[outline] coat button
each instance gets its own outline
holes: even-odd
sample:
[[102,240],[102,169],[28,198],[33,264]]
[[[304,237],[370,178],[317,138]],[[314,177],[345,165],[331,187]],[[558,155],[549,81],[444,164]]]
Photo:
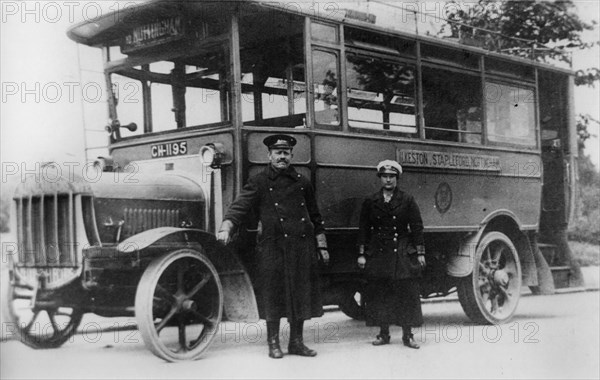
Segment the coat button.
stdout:
[[394,252],[397,252],[397,249],[394,249]]
[[280,204],[276,203],[273,205],[277,206]]
[[303,223],[306,219],[305,218],[301,218],[301,220]]
[[289,234],[284,234],[284,238],[285,236],[287,239],[288,235]]
[[394,238],[393,241],[396,242],[397,242],[397,238]]
[[303,191],[304,189],[304,187],[302,187],[299,189]]
[[304,238],[306,237],[306,234],[302,234],[301,237]]
[[269,188],[270,191],[274,191],[273,190],[272,186],[271,188]]
[[395,230],[397,230],[397,227],[395,226],[392,228]]
[[280,221],[283,222],[285,220],[282,218],[280,218]]
[[398,235],[398,233],[396,233],[393,235],[397,237]]
[[396,216],[393,216],[394,221],[396,218]]
[[306,204],[303,202],[299,205],[304,206]]

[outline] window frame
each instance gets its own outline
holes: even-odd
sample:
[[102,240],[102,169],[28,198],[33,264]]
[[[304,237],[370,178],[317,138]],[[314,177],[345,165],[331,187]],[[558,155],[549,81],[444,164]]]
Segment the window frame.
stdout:
[[512,78],[508,78],[496,75],[492,75],[486,73],[483,85],[485,86],[487,83],[492,82],[500,85],[516,87],[531,90],[533,94],[533,121],[534,145],[526,145],[507,142],[495,141],[491,141],[489,137],[490,128],[488,122],[488,111],[487,113],[488,100],[486,94],[483,94],[484,105],[485,109],[485,118],[484,122],[485,134],[485,145],[492,147],[504,147],[525,150],[538,150],[540,147],[540,129],[538,120],[539,106],[538,88],[536,83],[529,82]]
[[[452,144],[458,144],[472,147],[485,146],[487,141],[487,120],[485,114],[486,105],[487,106],[483,92],[483,86],[486,79],[483,74],[483,70],[456,66],[457,65],[445,65],[439,62],[421,61],[420,68],[420,72],[421,72],[419,85],[423,94],[422,102],[420,107],[422,114],[423,126],[422,124],[423,134],[423,141],[429,141],[440,142]],[[423,80],[424,75],[423,70],[425,68],[448,71],[462,74],[477,78],[479,79],[480,97],[480,103],[482,119],[481,124],[480,141],[479,143],[474,143],[463,141],[453,141],[438,139],[426,138],[426,132],[429,129],[437,130],[437,128],[427,128],[425,120],[425,112],[424,105],[425,101],[424,97]],[[455,133],[459,136],[470,134],[468,133],[462,133],[458,130],[443,128],[442,130]],[[470,133],[474,135],[478,133]]]
[[[343,58],[346,64],[349,53],[364,57],[373,57],[394,64],[402,64],[414,67],[414,80],[413,97],[415,101],[415,115],[415,133],[410,133],[390,130],[383,127],[384,123],[380,123],[372,122],[372,124],[381,124],[381,129],[361,128],[350,125],[350,121],[349,116],[347,116],[345,122],[348,132],[359,134],[381,135],[386,136],[400,137],[410,139],[419,139],[420,135],[418,99],[418,64],[415,56],[413,61],[410,58],[400,54],[396,55],[386,54],[380,51],[374,51],[350,46],[346,45],[345,53]],[[348,88],[347,67],[343,76],[346,90],[343,107],[345,108],[345,115],[349,114]]]

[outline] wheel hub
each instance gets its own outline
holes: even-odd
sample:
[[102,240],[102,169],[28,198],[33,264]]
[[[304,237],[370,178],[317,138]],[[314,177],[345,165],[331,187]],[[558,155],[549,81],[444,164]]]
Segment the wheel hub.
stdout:
[[493,273],[492,278],[494,286],[506,288],[508,287],[509,280],[509,277],[507,273],[503,270],[495,270]]
[[189,300],[184,300],[181,304],[182,311],[183,310],[187,311],[190,310],[195,310],[195,302],[192,300],[187,299]]

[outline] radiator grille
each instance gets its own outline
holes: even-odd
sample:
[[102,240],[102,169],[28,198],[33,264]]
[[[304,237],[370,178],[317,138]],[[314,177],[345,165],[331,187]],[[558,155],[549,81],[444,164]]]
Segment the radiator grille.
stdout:
[[26,196],[15,199],[17,214],[17,229],[19,249],[19,265],[27,267],[75,267],[79,264],[77,256],[77,225],[75,217],[75,197],[72,192],[68,194],[51,194]]

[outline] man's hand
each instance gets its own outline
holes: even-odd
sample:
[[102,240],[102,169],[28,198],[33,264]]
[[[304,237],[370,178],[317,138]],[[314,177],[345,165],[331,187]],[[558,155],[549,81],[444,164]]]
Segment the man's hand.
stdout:
[[228,231],[219,231],[217,234],[217,240],[225,245],[227,245],[230,241],[230,232]]
[[330,256],[327,249],[319,249],[321,259],[322,259],[324,265],[329,265],[330,260]]
[[224,220],[222,223],[220,228],[216,236],[217,240],[225,245],[229,244],[229,243],[231,239],[231,231],[233,227],[233,223],[232,222],[228,220]]
[[418,261],[421,267],[424,268],[425,268],[426,264],[425,255],[425,247],[422,245],[418,245],[416,246],[418,257]]
[[318,249],[319,253],[324,265],[329,265],[330,257],[327,248],[327,242],[326,237],[324,233],[323,233],[316,235],[317,251]]
[[358,266],[360,269],[364,269],[366,264],[366,257],[363,255],[359,255],[357,261]]

